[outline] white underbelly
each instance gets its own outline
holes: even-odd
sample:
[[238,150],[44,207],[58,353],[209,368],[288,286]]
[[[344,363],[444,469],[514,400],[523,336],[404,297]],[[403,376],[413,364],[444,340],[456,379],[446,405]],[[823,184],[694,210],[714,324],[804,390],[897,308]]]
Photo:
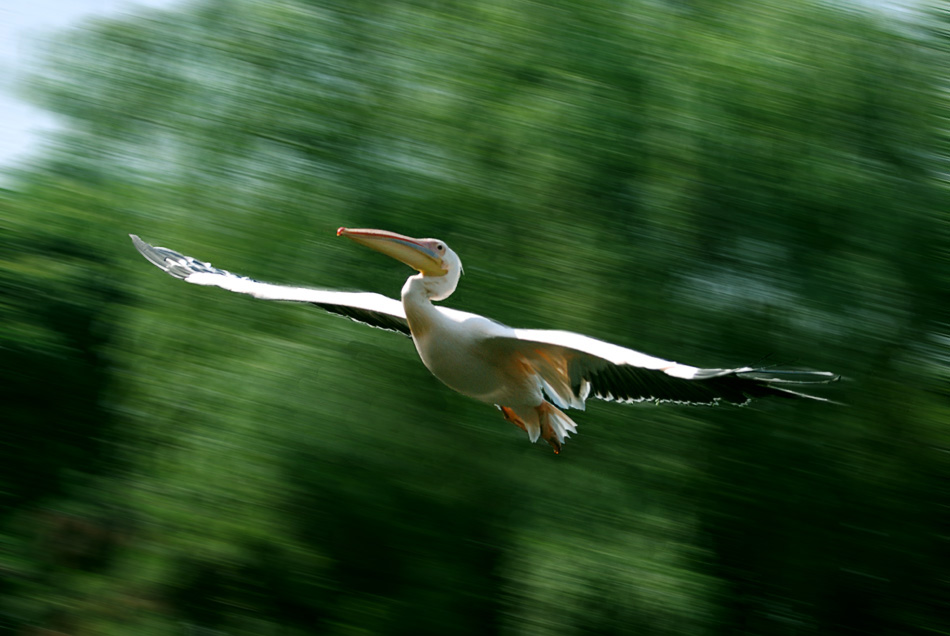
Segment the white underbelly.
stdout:
[[480,339],[469,332],[453,329],[448,332],[427,334],[424,338],[414,338],[415,345],[423,362],[433,375],[455,391],[484,402],[507,406],[528,405],[535,406],[541,403],[542,397],[539,379],[518,359],[498,359],[490,357],[483,346],[479,346]]

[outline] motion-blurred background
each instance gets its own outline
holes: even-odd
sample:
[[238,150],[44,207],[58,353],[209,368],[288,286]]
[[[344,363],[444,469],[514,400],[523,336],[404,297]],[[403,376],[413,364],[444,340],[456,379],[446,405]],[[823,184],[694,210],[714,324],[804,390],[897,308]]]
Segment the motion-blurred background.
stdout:
[[[33,71],[18,89],[55,116],[61,127],[41,152],[4,171],[0,202],[0,396],[0,634],[336,634],[947,634],[950,447],[948,284],[948,4],[937,2],[902,9],[837,2],[642,0],[530,1],[193,0],[91,22],[41,38]],[[744,365],[764,359],[839,372],[847,378],[825,395],[849,404],[765,403],[742,409],[591,403],[561,456],[531,443],[494,410],[443,388],[420,364],[410,341],[296,305],[265,302],[173,281],[135,253],[128,232],[264,281],[398,293],[409,269],[333,236],[338,225],[375,227],[446,240],[465,262],[466,274],[450,305],[521,327],[569,329],[698,366]]]

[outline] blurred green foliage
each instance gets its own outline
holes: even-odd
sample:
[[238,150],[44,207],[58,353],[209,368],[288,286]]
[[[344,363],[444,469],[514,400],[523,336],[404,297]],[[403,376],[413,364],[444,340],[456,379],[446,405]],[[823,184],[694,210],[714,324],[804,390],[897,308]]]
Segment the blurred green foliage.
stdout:
[[[5,421],[0,455],[0,634],[931,634],[948,632],[948,369],[947,8],[905,14],[901,24],[869,11],[814,2],[648,2],[200,0],[173,10],[87,24],[53,39],[26,91],[68,125],[39,160],[8,174],[14,185],[0,194],[5,249],[0,257],[0,364]],[[561,457],[531,444],[498,414],[441,386],[418,362],[410,341],[297,306],[267,303],[174,282],[140,259],[127,239],[129,232],[261,280],[397,293],[407,270],[333,236],[338,225],[378,227],[444,239],[463,257],[468,275],[449,304],[518,326],[570,329],[703,367],[750,363],[765,356],[844,374],[833,396],[850,406],[763,403],[743,410],[591,404]]]

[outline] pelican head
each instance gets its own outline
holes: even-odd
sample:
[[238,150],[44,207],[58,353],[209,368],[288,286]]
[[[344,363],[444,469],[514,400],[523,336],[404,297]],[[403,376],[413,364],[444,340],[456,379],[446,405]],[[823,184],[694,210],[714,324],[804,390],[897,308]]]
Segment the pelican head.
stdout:
[[417,270],[421,274],[417,277],[422,284],[427,297],[432,300],[442,300],[450,296],[456,288],[462,271],[462,265],[458,255],[439,239],[417,239],[384,230],[349,228],[342,227],[337,230],[337,235],[348,237],[358,243],[394,258]]

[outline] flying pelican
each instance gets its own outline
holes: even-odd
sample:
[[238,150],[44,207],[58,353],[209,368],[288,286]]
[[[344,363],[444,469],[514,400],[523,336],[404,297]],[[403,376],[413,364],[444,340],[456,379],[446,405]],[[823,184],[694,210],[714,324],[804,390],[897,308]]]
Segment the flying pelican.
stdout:
[[147,260],[172,276],[197,285],[214,286],[262,299],[305,302],[365,324],[411,336],[421,360],[436,378],[457,392],[498,407],[506,419],[525,431],[533,443],[541,436],[558,454],[566,438],[576,431],[576,424],[561,409],[574,408],[583,410],[587,397],[623,402],[668,402],[684,404],[715,404],[721,401],[742,405],[753,398],[773,396],[830,401],[790,389],[788,385],[821,384],[839,379],[831,372],[752,368],[702,369],[666,360],[568,331],[515,329],[478,315],[432,304],[446,299],[455,291],[463,268],[459,257],[442,240],[412,238],[384,230],[340,228],[338,234],[401,261],[420,273],[409,277],[402,289],[400,301],[374,293],[337,291],[270,284],[237,275],[166,248],[153,246],[130,234],[135,246]]

